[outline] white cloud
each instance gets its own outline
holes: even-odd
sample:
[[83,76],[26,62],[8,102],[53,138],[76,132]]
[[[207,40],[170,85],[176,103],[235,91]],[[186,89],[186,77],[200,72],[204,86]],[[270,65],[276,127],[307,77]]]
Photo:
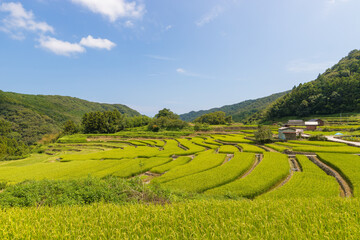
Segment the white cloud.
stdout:
[[72,43],[60,40],[46,35],[50,34],[55,32],[53,27],[44,22],[36,21],[34,14],[30,11],[25,10],[21,3],[13,3],[15,2],[3,3],[0,2],[0,12],[3,12],[7,14],[1,21],[0,30],[10,35],[12,38],[21,40],[25,38],[25,31],[32,32],[38,36],[39,47],[52,52],[58,55],[67,56],[71,56],[75,54],[87,52],[86,51],[85,47],[111,50],[116,44],[107,39],[98,38],[94,38],[90,35],[87,37],[81,39],[80,43]]
[[316,62],[318,63],[312,62],[308,62],[304,60],[293,60],[295,61],[291,61],[287,66],[287,70],[291,72],[299,73],[304,72],[311,72],[318,73],[323,72],[328,68],[335,64],[337,62]]
[[46,32],[54,33],[53,27],[49,25],[45,22],[39,22],[35,20],[34,14],[30,11],[25,10],[21,3],[8,2],[10,3],[2,3],[0,6],[0,12],[4,12],[9,14],[2,20],[2,25],[0,29],[1,30],[9,34],[16,39],[24,39],[25,37],[24,31],[27,31],[39,33],[48,33]]
[[133,28],[134,27],[134,23],[130,20],[129,20],[125,22],[124,25],[126,28]]
[[165,27],[165,31],[167,31],[173,28],[173,26],[171,25],[169,25]]
[[78,53],[83,53],[87,51],[84,47],[77,43],[72,43],[64,41],[59,40],[55,38],[49,37],[43,37],[39,39],[40,47],[44,49],[48,50],[58,55],[67,56],[71,56]]
[[125,0],[71,0],[72,2],[80,5],[87,8],[91,11],[102,15],[108,18],[111,22],[115,22],[117,20],[121,18],[140,18],[144,15],[145,11],[145,6],[142,4],[138,4],[134,1],[128,2]]
[[186,71],[184,69],[180,68],[176,69],[176,72],[182,74],[186,73]]
[[194,23],[199,27],[201,27],[213,21],[214,20],[224,12],[224,8],[220,6],[216,6],[214,7],[200,19]]
[[82,38],[80,42],[80,45],[91,48],[105,49],[110,50],[116,46],[116,44],[107,39],[95,38],[94,38],[90,35],[86,38]]

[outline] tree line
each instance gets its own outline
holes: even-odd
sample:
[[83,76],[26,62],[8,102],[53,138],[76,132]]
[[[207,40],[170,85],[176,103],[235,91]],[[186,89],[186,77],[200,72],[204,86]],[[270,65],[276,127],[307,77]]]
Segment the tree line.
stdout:
[[[126,114],[121,114],[118,110],[100,112],[100,111],[91,112],[84,114],[80,125],[76,125],[73,121],[70,120],[65,123],[63,127],[63,134],[69,134],[81,133],[90,134],[110,134],[125,130],[130,128],[147,126],[147,130],[157,132],[162,130],[173,131],[179,131],[190,127],[189,123],[181,120],[180,117],[169,109],[165,108],[157,113],[154,118],[143,116],[128,117]],[[226,116],[224,112],[217,112],[206,114],[198,118],[194,122],[195,124],[194,131],[206,131],[210,130],[209,125],[231,124],[232,120],[231,116]]]

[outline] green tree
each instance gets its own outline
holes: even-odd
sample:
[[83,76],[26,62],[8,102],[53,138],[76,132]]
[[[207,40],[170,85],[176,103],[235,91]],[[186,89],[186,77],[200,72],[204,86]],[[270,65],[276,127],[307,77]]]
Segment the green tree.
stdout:
[[153,131],[155,132],[160,130],[161,129],[176,131],[178,131],[188,126],[188,123],[185,122],[179,119],[179,116],[174,113],[168,109],[164,108],[165,109],[160,110],[153,120],[149,122],[148,126],[148,130]]
[[[227,122],[226,118],[226,114],[224,112],[220,111],[219,111],[217,112],[216,112],[205,114],[201,116],[194,120],[195,124],[196,122],[201,123],[206,123],[212,125],[219,125],[226,124]],[[228,119],[228,121],[230,120],[232,119]]]
[[272,142],[273,138],[272,133],[270,128],[266,126],[260,126],[259,124],[257,131],[254,132],[254,134],[256,141],[263,144],[263,143],[267,143]]
[[74,134],[78,132],[78,129],[76,125],[73,120],[69,120],[65,122],[63,126],[63,133],[67,135],[69,135]]
[[170,119],[179,119],[179,116],[171,111],[170,110],[170,109],[165,108],[161,110],[158,112],[159,113],[155,115],[155,119],[156,117],[157,119],[163,117]]

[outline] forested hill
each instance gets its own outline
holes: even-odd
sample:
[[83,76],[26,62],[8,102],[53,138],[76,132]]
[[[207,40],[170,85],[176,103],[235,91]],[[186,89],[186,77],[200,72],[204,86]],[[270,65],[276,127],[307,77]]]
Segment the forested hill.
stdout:
[[313,115],[320,115],[360,111],[360,50],[354,50],[350,52],[348,56],[340,60],[338,64],[327,70],[315,80],[295,87],[290,93],[279,99],[263,113],[263,117],[259,117],[265,121],[269,121],[288,116],[294,116],[303,117]]
[[135,116],[140,115],[138,112],[124,105],[116,104],[104,104],[91,102],[77,98],[61,96],[31,95],[0,91],[0,118],[3,118],[9,121],[13,124],[13,130],[21,134],[24,141],[29,142],[37,141],[42,135],[55,132],[61,129],[62,124],[66,121],[69,120],[79,123],[83,115],[88,112],[95,111],[117,110],[130,116]]
[[289,91],[274,94],[269,96],[253,100],[248,100],[235,104],[231,105],[227,105],[219,108],[215,108],[208,110],[194,111],[184,114],[180,115],[180,118],[185,121],[193,121],[198,117],[204,114],[220,111],[225,112],[227,116],[232,116],[233,120],[237,122],[243,121],[250,116],[264,109],[280,97],[284,96]]

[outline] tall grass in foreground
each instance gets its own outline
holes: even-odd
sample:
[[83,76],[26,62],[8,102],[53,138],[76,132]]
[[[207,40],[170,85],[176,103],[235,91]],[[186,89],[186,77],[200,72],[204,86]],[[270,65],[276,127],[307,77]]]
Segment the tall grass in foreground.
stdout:
[[194,201],[164,205],[131,204],[127,205],[101,204],[74,207],[15,208],[0,210],[0,239],[317,239],[360,239],[360,200],[356,199],[349,200],[339,199],[323,199],[307,199],[268,201],[263,200],[247,201],[218,200],[204,201]]

